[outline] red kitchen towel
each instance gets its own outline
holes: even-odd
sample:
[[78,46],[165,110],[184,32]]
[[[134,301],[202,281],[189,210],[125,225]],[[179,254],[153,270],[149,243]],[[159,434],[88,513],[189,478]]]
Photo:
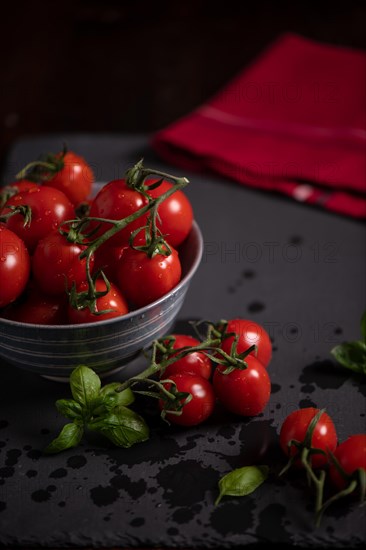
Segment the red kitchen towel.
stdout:
[[255,61],[207,103],[153,136],[152,147],[165,159],[187,169],[212,170],[248,186],[284,193],[299,201],[317,204],[332,211],[359,218],[366,217],[366,54],[360,51],[317,43],[296,35],[286,34],[280,38]]

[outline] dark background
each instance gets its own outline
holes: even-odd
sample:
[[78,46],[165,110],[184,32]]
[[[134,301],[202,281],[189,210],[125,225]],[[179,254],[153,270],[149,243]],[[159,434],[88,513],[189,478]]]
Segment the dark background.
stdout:
[[364,22],[366,18],[366,3],[362,1],[341,1],[309,3],[302,2],[252,1],[214,3],[208,0],[199,0],[182,2],[137,0],[123,1],[63,0],[59,2],[34,0],[22,1],[12,0],[2,5],[0,19],[1,82],[0,123],[2,128],[0,142],[0,164],[12,143],[21,136],[49,132],[153,132],[198,106],[218,90],[282,32],[292,31],[320,41],[366,49]]

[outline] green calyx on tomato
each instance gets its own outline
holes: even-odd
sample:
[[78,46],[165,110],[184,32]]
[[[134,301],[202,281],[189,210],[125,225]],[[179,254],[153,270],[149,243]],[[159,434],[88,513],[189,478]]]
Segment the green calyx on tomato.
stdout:
[[67,152],[67,147],[65,143],[62,152],[57,154],[51,153],[47,153],[43,155],[37,160],[29,163],[21,170],[15,176],[17,180],[21,180],[25,178],[36,183],[42,183],[49,180],[58,172],[64,168],[64,159]]
[[30,226],[32,218],[32,208],[28,205],[9,205],[7,208],[8,211],[0,215],[0,222],[5,223],[12,217],[17,214],[20,214],[24,218],[23,227]]

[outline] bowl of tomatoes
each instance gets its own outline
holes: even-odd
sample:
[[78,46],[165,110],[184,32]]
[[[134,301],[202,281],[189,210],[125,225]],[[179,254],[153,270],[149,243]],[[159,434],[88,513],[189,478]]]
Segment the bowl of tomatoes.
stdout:
[[[70,191],[75,183],[75,169],[65,170],[65,186],[60,175],[66,164],[60,164],[61,153],[55,156],[57,165],[54,169],[31,162],[31,172],[23,172],[17,180],[2,191],[0,215],[0,357],[4,362],[50,378],[66,381],[77,364],[87,365],[102,375],[111,373],[127,364],[154,340],[169,331],[182,305],[192,279],[201,261],[203,250],[203,238],[188,199],[182,190],[188,180],[144,168],[141,162],[127,172],[125,178],[98,185],[93,182],[88,169],[78,187],[77,202]],[[78,157],[73,154],[73,169]]]

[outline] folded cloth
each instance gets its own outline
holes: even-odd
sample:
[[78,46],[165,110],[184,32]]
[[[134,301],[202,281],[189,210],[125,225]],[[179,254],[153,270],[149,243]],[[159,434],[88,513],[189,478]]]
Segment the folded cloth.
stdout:
[[187,169],[212,170],[248,186],[284,193],[299,201],[316,204],[341,214],[362,218],[366,215],[366,54],[360,51],[317,43],[292,34],[282,36],[254,62],[213,98],[190,114],[152,136],[152,146],[164,159]]

